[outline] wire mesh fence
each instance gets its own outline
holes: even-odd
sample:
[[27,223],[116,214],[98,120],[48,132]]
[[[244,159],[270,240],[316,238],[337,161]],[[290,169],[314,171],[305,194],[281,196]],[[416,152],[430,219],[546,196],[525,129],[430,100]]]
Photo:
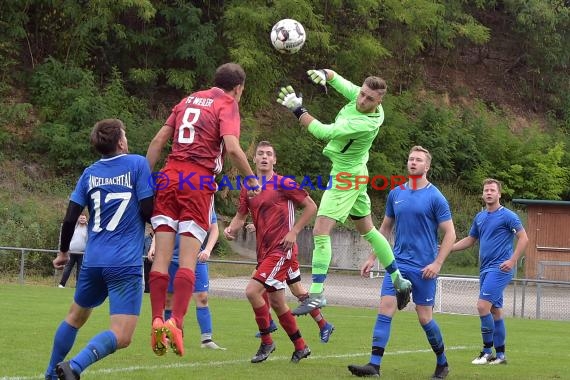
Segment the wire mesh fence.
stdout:
[[[504,293],[504,313],[509,316],[535,319],[570,320],[570,281],[550,281],[538,279],[517,279],[512,281]],[[380,298],[380,288],[383,278],[383,272],[377,271],[372,276],[365,278],[360,275],[358,270],[332,267],[325,283],[325,294],[329,305],[335,305],[377,308]],[[0,263],[9,262],[11,265],[0,265],[0,282],[25,283],[37,282],[39,277],[42,283],[49,285],[57,284],[62,271],[55,271],[51,268],[39,270],[28,264],[30,255],[49,255],[48,264],[56,251],[9,247],[0,247]],[[476,305],[479,293],[478,277],[443,275],[438,278],[437,292],[434,309],[437,312],[477,315]],[[220,260],[210,260],[210,295],[220,297],[245,298],[245,289],[255,265],[254,261]],[[311,280],[309,266],[303,265],[301,269],[302,273],[302,282],[308,290]],[[412,301],[405,310],[414,310],[414,305]],[[288,293],[289,300],[294,301],[295,297]],[[570,266],[557,266],[569,270]]]

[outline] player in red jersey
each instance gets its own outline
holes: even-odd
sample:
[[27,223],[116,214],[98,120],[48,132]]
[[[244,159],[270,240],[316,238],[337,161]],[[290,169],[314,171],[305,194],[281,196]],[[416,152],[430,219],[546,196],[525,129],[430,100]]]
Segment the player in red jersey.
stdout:
[[[163,147],[172,139],[172,149],[166,164],[159,173],[154,173],[156,197],[152,221],[156,240],[155,257],[149,276],[150,293],[152,312],[152,324],[151,345],[156,355],[163,355],[166,351],[167,336],[174,352],[181,357],[184,353],[182,331],[184,319],[195,283],[195,267],[199,249],[208,231],[215,190],[214,176],[222,170],[224,154],[228,155],[234,165],[248,179],[246,184],[251,196],[259,192],[258,183],[244,153],[239,144],[240,127],[239,102],[244,89],[245,72],[237,63],[227,63],[217,68],[214,77],[214,87],[193,93],[174,107],[166,122],[153,139],[148,148],[147,157],[152,170],[158,160]],[[180,246],[179,269],[174,279],[174,293],[171,318],[164,323],[163,315],[169,278],[168,269],[172,255],[176,232],[181,233]]]
[[[227,239],[233,240],[237,231],[241,230],[250,211],[256,230],[257,267],[246,288],[246,295],[252,306],[261,336],[261,344],[255,356],[251,360],[252,364],[266,360],[275,348],[269,329],[269,309],[263,297],[264,291],[268,292],[270,304],[277,315],[280,323],[295,346],[291,361],[296,363],[310,355],[311,351],[302,338],[296,322],[286,302],[285,293],[287,276],[297,252],[296,236],[316,213],[317,207],[306,191],[302,189],[290,178],[283,177],[273,172],[273,166],[276,162],[275,150],[268,141],[262,141],[257,146],[254,160],[258,177],[262,184],[263,191],[257,197],[249,198],[245,189],[241,190],[238,212],[224,232]],[[304,210],[295,224],[295,206]]]
[[[303,285],[301,281],[301,275],[299,262],[297,257],[293,257],[286,282],[292,294],[301,302],[302,302],[309,297],[309,293]],[[329,339],[335,328],[333,324],[328,322],[323,315],[320,308],[316,308],[309,313],[318,326],[320,339],[322,343],[328,343]],[[269,332],[272,333],[278,329],[269,312]],[[254,224],[251,223],[245,226],[248,233],[252,233],[256,231]],[[267,291],[263,295],[266,304],[270,307]],[[258,331],[255,335],[256,339],[261,337],[261,331]]]

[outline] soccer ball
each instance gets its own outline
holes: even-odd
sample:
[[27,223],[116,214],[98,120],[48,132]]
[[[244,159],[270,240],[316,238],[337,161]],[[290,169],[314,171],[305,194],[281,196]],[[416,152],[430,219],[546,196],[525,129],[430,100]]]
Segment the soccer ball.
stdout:
[[306,35],[303,25],[297,21],[292,19],[282,19],[275,24],[272,29],[270,35],[271,42],[275,49],[281,53],[286,54],[293,54],[299,51],[304,44],[306,39]]

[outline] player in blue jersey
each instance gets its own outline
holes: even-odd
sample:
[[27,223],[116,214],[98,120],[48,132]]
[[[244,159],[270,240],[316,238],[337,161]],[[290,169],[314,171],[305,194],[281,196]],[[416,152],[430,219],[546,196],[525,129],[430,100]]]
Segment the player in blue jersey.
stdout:
[[[211,223],[207,235],[200,249],[197,260],[195,273],[196,279],[193,296],[196,306],[196,317],[201,333],[201,348],[221,350],[226,350],[213,341],[212,336],[212,321],[211,314],[208,303],[209,279],[208,266],[208,260],[215,245],[219,237],[219,233],[216,213],[212,210]],[[169,274],[170,278],[168,288],[164,318],[167,320],[171,317],[171,312],[172,295],[174,291],[174,279],[179,266],[178,260],[179,256],[179,242],[180,238],[177,233],[172,259],[169,269]]]
[[[506,330],[503,315],[503,293],[513,276],[513,271],[519,258],[528,245],[528,238],[525,230],[520,220],[516,214],[500,204],[502,186],[499,180],[488,178],[483,183],[483,192],[482,197],[485,203],[485,209],[477,214],[474,219],[468,236],[453,245],[452,251],[463,250],[472,246],[479,240],[480,274],[480,292],[477,307],[481,322],[481,331],[483,343],[483,349],[478,357],[473,360],[471,364],[506,364],[505,349]],[[513,250],[513,239],[516,234],[518,242]],[[496,352],[496,356],[491,352],[494,345]]]
[[[456,237],[450,209],[447,201],[441,193],[427,178],[431,162],[431,156],[428,150],[420,146],[414,146],[409,153],[407,165],[410,180],[402,187],[397,187],[390,192],[387,199],[385,216],[379,231],[388,239],[395,229],[394,244],[394,255],[402,276],[412,282],[412,293],[419,321],[436,356],[437,364],[431,379],[442,379],[447,376],[449,369],[444,349],[444,342],[439,326],[433,318],[433,309],[436,292],[437,277],[446,258],[449,254]],[[349,365],[350,372],[357,376],[379,376],[382,358],[389,339],[392,319],[396,311],[405,307],[405,303],[398,302],[396,293],[390,276],[385,276],[382,286],[379,310],[373,331],[372,348],[369,363],[363,366]],[[372,253],[361,268],[361,275],[368,277],[377,257]],[[443,231],[443,239],[438,251],[438,230]]]
[[[144,241],[144,222],[150,222],[153,208],[153,190],[148,183],[150,172],[149,164],[143,156],[128,154],[128,144],[123,123],[117,119],[106,119],[96,123],[91,133],[91,144],[103,157],[84,171],[71,195],[70,200],[61,230],[60,251],[53,262],[54,268],[62,268],[69,259],[69,246],[77,220],[85,206],[89,209],[88,238],[82,268],[77,284],[73,302],[65,319],[56,330],[50,360],[44,378],[70,380],[79,379],[80,375],[89,365],[130,344],[141,309],[143,290],[142,252]],[[93,337],[87,345],[69,361],[63,361],[73,346],[78,330],[85,324],[94,308],[102,304],[109,297],[110,328]]]

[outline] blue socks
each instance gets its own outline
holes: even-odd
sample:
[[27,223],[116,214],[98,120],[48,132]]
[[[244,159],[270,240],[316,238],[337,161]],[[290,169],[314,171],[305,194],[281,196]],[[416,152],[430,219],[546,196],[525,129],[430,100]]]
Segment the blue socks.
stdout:
[[505,350],[506,332],[505,324],[503,319],[494,321],[494,327],[495,327],[494,331],[493,340],[496,351],[497,357],[504,358],[505,354]]
[[196,307],[196,316],[200,329],[202,335],[209,334],[211,340],[212,328],[212,321],[210,311],[208,306],[204,307]]
[[51,356],[48,367],[45,374],[48,377],[57,378],[55,371],[55,367],[59,362],[63,361],[71,349],[77,336],[78,329],[70,325],[64,319],[61,323],[55,333],[54,338]]
[[70,362],[73,371],[79,374],[85,370],[90,365],[116,351],[117,347],[117,340],[115,335],[112,331],[108,330],[93,337],[86,347],[81,350]]
[[484,348],[483,347],[483,352],[488,354],[492,353],[492,350],[494,338],[494,328],[495,324],[491,313],[484,316],[480,316],[481,324],[481,331]]
[[392,318],[386,315],[378,314],[376,322],[373,331],[372,345],[372,349],[370,359],[370,364],[380,366],[384,352],[386,346],[390,336],[391,324]]
[[425,325],[422,325],[429,343],[437,357],[437,365],[443,365],[447,363],[446,354],[445,356],[443,338],[439,327],[433,319]]

